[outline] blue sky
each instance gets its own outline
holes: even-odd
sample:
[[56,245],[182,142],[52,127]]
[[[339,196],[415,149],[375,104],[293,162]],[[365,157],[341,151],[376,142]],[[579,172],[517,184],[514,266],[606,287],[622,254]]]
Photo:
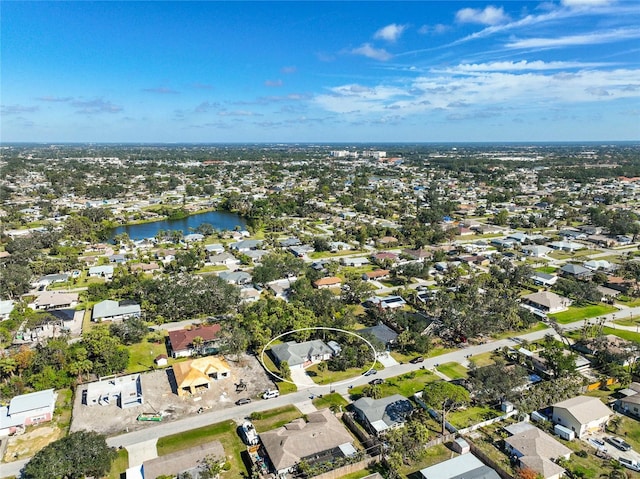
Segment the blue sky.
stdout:
[[2,141],[83,142],[395,142],[639,140],[640,136],[640,3],[636,0],[470,1],[358,2],[151,2],[2,2],[1,70]]

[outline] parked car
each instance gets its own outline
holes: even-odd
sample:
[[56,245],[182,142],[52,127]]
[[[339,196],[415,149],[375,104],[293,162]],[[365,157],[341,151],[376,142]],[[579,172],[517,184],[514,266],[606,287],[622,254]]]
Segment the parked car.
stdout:
[[617,460],[621,463],[620,464],[634,471],[636,471],[640,472],[640,463],[638,463],[638,461],[621,457]]
[[420,356],[415,358],[414,358],[409,361],[412,364],[416,364],[424,362],[424,357]]
[[262,398],[264,399],[268,399],[275,398],[279,396],[279,391],[277,390],[267,390],[263,393]]
[[372,369],[362,374],[365,376],[369,376],[377,374],[377,370],[376,369]]
[[631,445],[630,445],[622,439],[618,438],[612,436],[607,439],[609,443],[613,445],[617,448],[623,451],[628,451],[631,449]]
[[251,403],[251,398],[240,398],[234,403],[237,405],[245,405]]
[[369,380],[369,384],[374,385],[379,385],[384,383],[384,380],[380,378],[377,378],[370,381]]

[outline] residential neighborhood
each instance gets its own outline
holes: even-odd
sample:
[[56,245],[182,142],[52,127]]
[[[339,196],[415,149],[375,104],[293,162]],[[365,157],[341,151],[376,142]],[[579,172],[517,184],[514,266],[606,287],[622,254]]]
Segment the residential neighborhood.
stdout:
[[326,478],[511,478],[640,477],[640,170],[637,147],[597,146],[387,146],[337,147],[296,146],[255,148],[227,147],[50,146],[7,146],[2,148],[0,271],[0,477],[25,477],[51,451],[65,451],[73,441],[101,444],[107,477],[138,479],[201,477]]

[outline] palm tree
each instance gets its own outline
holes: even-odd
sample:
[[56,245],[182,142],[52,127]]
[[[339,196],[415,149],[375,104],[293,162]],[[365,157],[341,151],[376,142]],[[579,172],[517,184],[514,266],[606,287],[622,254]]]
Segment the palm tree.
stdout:
[[204,345],[204,339],[199,336],[195,336],[192,341],[192,345],[197,355],[203,354],[202,353],[202,349]]

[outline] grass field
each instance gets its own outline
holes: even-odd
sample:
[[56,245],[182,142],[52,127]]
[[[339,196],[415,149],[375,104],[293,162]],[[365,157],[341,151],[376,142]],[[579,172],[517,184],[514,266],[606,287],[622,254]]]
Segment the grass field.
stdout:
[[[281,395],[286,394],[297,391],[297,386],[294,384],[289,382],[277,380],[275,377],[274,379]],[[272,360],[268,354],[264,354],[263,357],[266,368],[271,371],[280,376],[279,369],[275,365]]]
[[611,334],[632,342],[640,343],[640,333],[624,330],[616,329],[608,327],[603,327],[603,334],[607,335]]
[[535,271],[543,273],[550,274],[554,273],[557,269],[556,267],[550,266],[545,266],[543,267],[535,268]]
[[451,379],[463,379],[468,377],[467,369],[459,363],[455,362],[449,362],[437,366],[437,370]]
[[521,335],[543,330],[549,328],[549,326],[542,322],[537,322],[530,327],[526,329],[518,331],[507,331],[491,336],[495,339],[502,339],[516,335]]
[[[158,343],[148,342],[146,339],[139,343],[134,344],[127,347],[130,355],[128,365],[126,371],[127,374],[148,371],[155,369],[154,358],[161,354],[167,354],[167,350],[164,343]],[[171,364],[175,361],[169,357],[169,363]]]
[[293,420],[303,416],[303,415],[294,405],[285,406],[265,411],[252,413],[250,417],[258,433],[260,433],[283,426]]
[[547,315],[554,319],[561,324],[565,324],[585,319],[599,316],[618,311],[615,307],[603,304],[596,304],[582,307],[574,306],[570,306],[568,310],[559,313]]
[[405,464],[400,468],[399,473],[402,478],[407,477],[413,479],[423,478],[419,471],[424,468],[440,463],[457,455],[450,450],[443,444],[440,444],[433,447],[426,449],[418,461],[409,464]]
[[[440,380],[438,376],[427,370],[418,370],[399,376],[388,378],[380,387],[382,397],[386,397],[395,394],[399,394],[406,397],[410,397],[417,392],[424,389],[425,384],[433,381]],[[350,394],[354,398],[358,398],[362,396],[362,392],[365,386],[353,387]]]
[[494,364],[495,362],[494,357],[494,353],[491,351],[479,354],[471,357],[470,360],[474,362],[477,367],[482,367]]
[[594,250],[586,249],[582,249],[571,253],[560,251],[555,251],[551,252],[548,256],[556,259],[563,260],[561,259],[582,258],[592,255],[601,253],[603,251],[595,249]]
[[[323,371],[319,371],[317,364],[306,369],[307,373],[316,384],[323,385],[342,382],[343,381],[360,376],[364,373],[371,367],[371,362],[363,368],[351,368],[344,371],[330,371],[328,368]],[[376,362],[375,369],[380,370],[384,369],[384,367]]]
[[468,407],[464,409],[452,412],[447,415],[447,421],[459,429],[464,428],[498,416],[502,413],[491,408],[475,406],[473,407]]
[[314,406],[318,409],[329,408],[342,408],[346,407],[348,403],[340,394],[336,393],[326,394],[321,397],[316,397],[312,402]]
[[429,352],[429,353],[424,355],[416,353],[408,354],[404,354],[397,351],[391,351],[391,355],[394,359],[400,363],[406,363],[415,358],[420,356],[428,358],[436,357],[457,350],[456,348],[433,347]]
[[215,424],[173,435],[160,438],[157,443],[157,451],[159,456],[165,455],[199,445],[203,443],[215,440],[220,441],[224,449],[231,468],[226,474],[230,477],[248,477],[248,472],[242,460],[241,453],[245,450],[245,446],[236,432],[237,427],[234,421],[227,421]]
[[106,479],[120,479],[121,474],[125,473],[129,465],[129,461],[127,449],[122,449],[118,450],[116,458],[112,461],[111,465],[111,469]]

